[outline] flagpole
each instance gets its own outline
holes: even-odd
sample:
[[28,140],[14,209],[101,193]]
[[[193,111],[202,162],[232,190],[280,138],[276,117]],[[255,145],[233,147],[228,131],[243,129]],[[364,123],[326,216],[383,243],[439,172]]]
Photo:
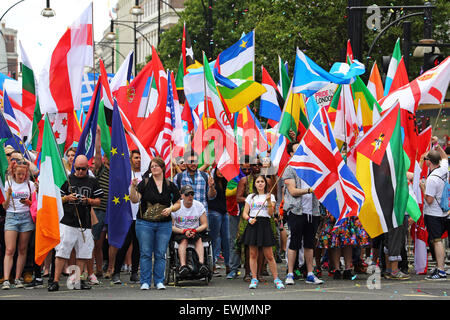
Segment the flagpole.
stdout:
[[[62,157],[61,152],[56,141],[52,126],[50,124],[49,128],[50,127],[53,139],[55,146],[58,151],[60,157],[59,158],[61,162],[63,169],[64,167],[65,169],[64,164],[62,161]],[[80,217],[77,206],[75,204],[75,209],[82,236],[84,242],[86,241],[85,238],[84,232],[82,226]],[[64,168],[63,172],[64,171],[69,188],[71,187],[70,182],[66,171]],[[46,116],[48,120],[49,118],[48,112],[47,111]]]
[[439,110],[438,114],[435,121],[434,128],[436,127],[437,123],[441,113],[444,103],[442,103]]

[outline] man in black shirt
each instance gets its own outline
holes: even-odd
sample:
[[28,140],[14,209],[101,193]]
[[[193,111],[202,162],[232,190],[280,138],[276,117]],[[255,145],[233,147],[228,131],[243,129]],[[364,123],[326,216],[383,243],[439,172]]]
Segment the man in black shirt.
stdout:
[[[94,245],[91,229],[91,206],[99,206],[103,192],[96,179],[88,175],[88,159],[83,155],[79,155],[74,161],[75,173],[70,175],[68,179],[61,188],[61,193],[64,211],[64,215],[60,222],[60,242],[56,248],[55,273],[54,282],[48,286],[48,291],[58,291],[60,286],[58,282],[66,261],[69,259],[72,249],[76,250],[77,266],[81,272],[84,268],[87,260],[92,258],[92,252]],[[73,289],[90,289],[90,286],[76,278]]]

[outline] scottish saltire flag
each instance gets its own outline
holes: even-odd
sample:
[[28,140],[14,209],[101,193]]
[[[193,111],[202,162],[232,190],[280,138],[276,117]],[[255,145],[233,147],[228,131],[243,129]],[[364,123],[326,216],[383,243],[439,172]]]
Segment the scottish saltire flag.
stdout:
[[[81,90],[81,106],[84,111],[87,112],[89,108],[95,88],[95,85],[98,80],[100,73],[86,73],[84,74],[83,74]],[[110,73],[108,73],[108,80],[111,81],[114,76],[114,74]]]
[[314,190],[314,194],[325,207],[336,219],[335,228],[341,225],[345,218],[352,216],[357,216],[364,201],[365,197],[363,190],[356,178],[345,163],[343,158],[340,153],[333,135],[333,131],[325,108],[322,107],[310,124],[309,128],[289,163],[295,170],[298,176],[310,187]]
[[[102,91],[101,81],[98,81],[95,90],[94,95],[94,99],[91,104],[90,111],[90,115],[86,122],[80,137],[77,148],[75,158],[79,155],[85,155],[89,159],[94,158],[95,144],[97,127],[98,119],[98,114],[99,106],[101,99],[101,89]],[[72,173],[74,172],[74,168],[72,166]]]
[[299,49],[297,47],[297,51],[294,70],[293,83],[293,93],[303,93],[307,98],[331,82],[338,84],[350,84],[354,81],[354,77],[362,74],[366,71],[364,65],[355,60],[350,66],[345,63],[335,63],[329,73],[323,69],[307,56]]
[[111,245],[117,248],[121,248],[133,220],[132,215],[129,188],[131,181],[131,168],[129,154],[123,125],[118,107],[114,100],[112,125],[111,146],[110,173],[109,180],[109,190],[106,221],[108,225],[108,240]]

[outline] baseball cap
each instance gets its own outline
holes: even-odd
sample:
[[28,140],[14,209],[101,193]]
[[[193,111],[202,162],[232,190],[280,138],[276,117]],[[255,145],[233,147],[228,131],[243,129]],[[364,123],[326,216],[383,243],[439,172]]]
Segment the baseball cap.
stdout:
[[186,185],[182,187],[180,191],[181,194],[186,194],[190,192],[196,193],[195,192],[192,186],[188,185]]

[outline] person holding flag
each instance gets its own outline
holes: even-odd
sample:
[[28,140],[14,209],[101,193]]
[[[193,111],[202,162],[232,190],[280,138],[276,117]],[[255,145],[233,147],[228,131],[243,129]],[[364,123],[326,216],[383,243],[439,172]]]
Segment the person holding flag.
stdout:
[[[64,215],[60,221],[60,232],[61,242],[56,246],[55,273],[54,282],[49,285],[48,292],[59,291],[59,280],[64,267],[65,262],[68,260],[73,249],[76,251],[77,265],[83,271],[87,261],[92,258],[94,244],[91,228],[91,215],[90,211],[92,206],[99,206],[103,192],[96,178],[88,176],[88,159],[83,155],[79,155],[75,160],[74,165],[75,173],[70,175],[67,180],[61,188],[61,192],[64,211]],[[83,281],[75,281],[73,289],[90,289],[91,287]]]

